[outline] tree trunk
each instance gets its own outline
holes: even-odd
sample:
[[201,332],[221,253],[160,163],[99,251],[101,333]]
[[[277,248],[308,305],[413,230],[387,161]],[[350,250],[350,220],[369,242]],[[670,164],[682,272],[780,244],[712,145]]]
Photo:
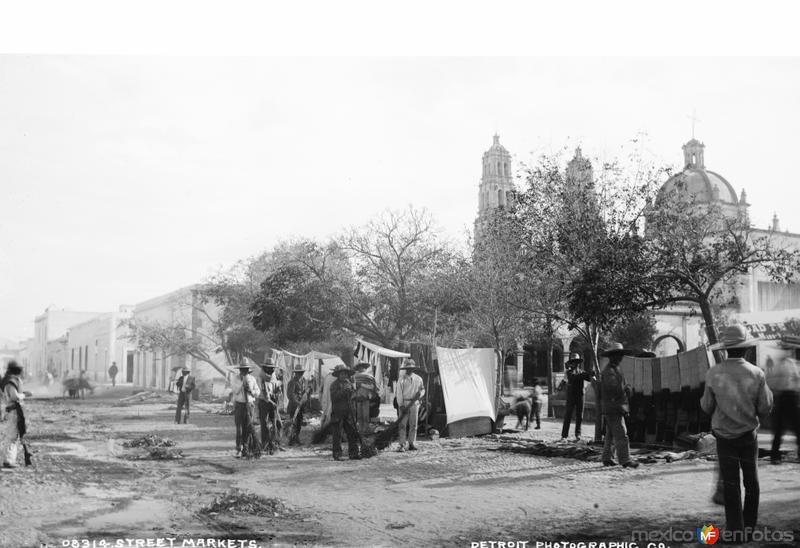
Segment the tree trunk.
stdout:
[[[699,299],[699,304],[705,325],[705,329],[709,345],[713,345],[719,342],[714,318],[709,300],[704,296]],[[721,363],[724,359],[724,354],[720,351],[713,351],[713,355],[716,363]]]
[[495,406],[497,409],[497,404],[502,396],[503,376],[504,365],[503,362],[503,353],[501,349],[495,346],[495,351],[498,362],[497,365],[497,371],[495,391]]
[[601,395],[599,387],[600,370],[598,353],[599,335],[598,331],[595,329],[593,334],[591,329],[587,325],[587,331],[590,335],[590,352],[591,366],[596,376],[594,380],[590,382],[590,386],[595,395],[595,424],[594,441],[598,442],[602,440],[604,431],[603,424],[603,420],[601,412]]
[[552,402],[552,397],[554,396],[555,390],[553,378],[553,350],[552,335],[548,336],[546,347],[547,357],[547,371],[548,393],[548,400],[547,417],[554,417]]

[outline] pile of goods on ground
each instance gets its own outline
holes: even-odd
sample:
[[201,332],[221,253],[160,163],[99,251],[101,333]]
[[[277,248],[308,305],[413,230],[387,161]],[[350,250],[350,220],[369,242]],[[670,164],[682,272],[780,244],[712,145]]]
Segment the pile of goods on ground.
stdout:
[[267,498],[234,489],[224,495],[216,497],[210,505],[200,509],[200,514],[215,515],[223,513],[232,514],[244,514],[256,516],[275,518],[289,516],[295,513],[284,501],[276,498]]
[[[548,457],[570,458],[592,462],[602,462],[603,443],[589,442],[581,442],[577,443],[561,441],[547,442],[522,438],[513,436],[491,435],[484,438],[499,442],[498,446],[488,450],[502,451]],[[710,460],[716,460],[716,449],[714,444],[709,443],[709,435],[703,435],[697,434],[693,449],[675,450],[662,446],[638,444],[631,444],[631,455],[641,463],[648,464],[702,458]]]
[[163,438],[153,434],[149,434],[132,440],[127,441],[122,444],[125,449],[136,449],[137,451],[125,455],[122,457],[131,460],[171,460],[183,458],[182,450],[175,447],[175,442],[167,438]]

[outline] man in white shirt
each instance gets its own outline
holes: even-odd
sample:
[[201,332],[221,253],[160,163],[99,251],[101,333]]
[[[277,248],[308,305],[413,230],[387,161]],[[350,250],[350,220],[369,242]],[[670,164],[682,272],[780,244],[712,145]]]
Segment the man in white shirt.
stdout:
[[253,409],[256,401],[260,394],[260,390],[255,379],[250,373],[250,364],[243,363],[237,366],[239,377],[232,381],[232,395],[234,403],[234,417],[236,428],[236,457],[256,457],[260,455],[260,451],[253,427]]
[[[399,452],[406,452],[406,440],[408,436],[408,450],[417,450],[416,441],[420,400],[425,394],[424,384],[421,377],[414,372],[418,369],[413,359],[407,359],[404,366],[399,369],[406,372],[401,374],[396,384],[395,397],[398,406],[399,446]],[[408,427],[408,434],[405,432]]]

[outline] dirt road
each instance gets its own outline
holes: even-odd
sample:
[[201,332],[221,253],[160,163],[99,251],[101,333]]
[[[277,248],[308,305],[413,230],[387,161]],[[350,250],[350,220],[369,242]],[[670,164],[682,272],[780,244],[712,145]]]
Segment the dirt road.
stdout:
[[[29,402],[30,442],[35,451],[35,466],[0,473],[0,545],[17,548],[27,546],[146,546],[150,545],[175,546],[257,546],[286,545],[339,546],[469,546],[478,541],[543,541],[630,541],[632,530],[694,529],[706,523],[724,524],[723,508],[710,503],[714,463],[697,459],[625,470],[572,459],[539,457],[492,451],[497,442],[478,439],[420,441],[420,452],[385,452],[371,460],[334,462],[328,446],[308,446],[309,432],[303,431],[304,446],[254,461],[233,458],[233,417],[204,412],[212,406],[194,407],[190,425],[174,425],[174,395],[139,404],[118,407],[119,398],[131,394],[131,388],[102,389],[85,400],[34,400]],[[800,540],[800,466],[795,459],[780,466],[761,465],[761,524],[775,530],[792,530]],[[127,460],[135,452],[123,448],[121,443],[152,433],[174,440],[186,458],[178,460]],[[277,503],[272,515],[202,511],[235,488]],[[560,425],[546,419],[541,430],[524,434],[539,439],[558,438]]]

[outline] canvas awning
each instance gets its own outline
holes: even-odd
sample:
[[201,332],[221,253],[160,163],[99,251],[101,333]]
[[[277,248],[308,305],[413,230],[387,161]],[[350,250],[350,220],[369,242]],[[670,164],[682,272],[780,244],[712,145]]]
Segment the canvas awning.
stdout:
[[[357,347],[355,352],[358,357],[361,349],[389,358],[410,358],[411,354],[392,350],[370,343],[356,337]],[[359,346],[362,347],[360,350]]]
[[436,347],[439,370],[445,403],[448,424],[470,418],[487,417],[492,421],[496,419],[495,398],[496,352],[492,348],[455,349]]

